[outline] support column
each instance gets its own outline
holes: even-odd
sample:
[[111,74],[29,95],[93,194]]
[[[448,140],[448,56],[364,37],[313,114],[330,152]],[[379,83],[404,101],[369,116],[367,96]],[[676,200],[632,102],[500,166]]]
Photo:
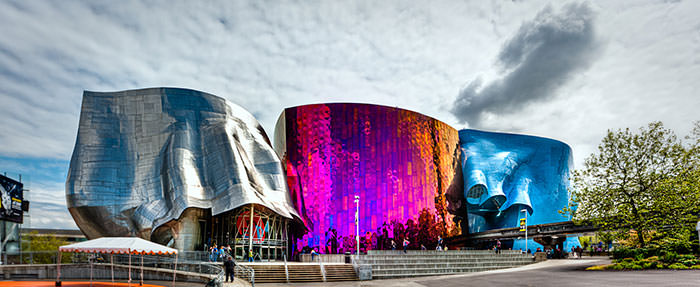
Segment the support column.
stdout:
[[250,222],[249,229],[250,227],[249,244],[249,248],[248,253],[249,257],[252,256],[253,241],[254,231],[255,231],[254,226],[254,219],[253,221],[254,215],[254,204],[251,204],[250,215]]

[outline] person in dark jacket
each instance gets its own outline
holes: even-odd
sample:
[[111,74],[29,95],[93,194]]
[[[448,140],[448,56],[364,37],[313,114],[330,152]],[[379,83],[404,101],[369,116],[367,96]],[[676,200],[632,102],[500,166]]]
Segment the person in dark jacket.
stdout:
[[228,256],[227,260],[223,263],[225,271],[226,281],[227,282],[228,282],[230,277],[232,283],[233,281],[234,283],[235,269],[236,264],[235,262],[231,256]]

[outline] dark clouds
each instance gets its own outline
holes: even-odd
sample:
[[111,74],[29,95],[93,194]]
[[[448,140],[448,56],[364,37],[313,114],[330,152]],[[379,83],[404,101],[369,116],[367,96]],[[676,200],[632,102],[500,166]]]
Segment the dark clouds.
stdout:
[[532,21],[524,22],[513,36],[502,46],[496,64],[501,76],[485,85],[480,77],[472,81],[460,91],[451,111],[461,122],[468,122],[471,127],[479,127],[485,114],[502,114],[512,112],[524,106],[541,102],[554,97],[557,89],[576,73],[590,66],[597,46],[594,28],[594,11],[585,3],[572,3],[566,5],[559,11],[554,11],[549,5],[540,11]]

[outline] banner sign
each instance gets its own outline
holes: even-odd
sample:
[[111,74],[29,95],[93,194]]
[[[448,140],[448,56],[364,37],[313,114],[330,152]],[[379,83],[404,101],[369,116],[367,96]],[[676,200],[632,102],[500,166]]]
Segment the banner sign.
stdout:
[[520,230],[521,232],[525,232],[526,230],[526,218],[521,218],[520,221]]
[[19,223],[23,223],[23,213],[22,209],[23,199],[23,184],[19,182],[2,175],[0,175],[0,220],[4,220]]

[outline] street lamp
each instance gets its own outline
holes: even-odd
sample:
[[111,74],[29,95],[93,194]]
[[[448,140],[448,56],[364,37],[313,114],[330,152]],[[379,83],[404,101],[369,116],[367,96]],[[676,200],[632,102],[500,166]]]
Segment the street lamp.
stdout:
[[360,254],[360,245],[359,226],[359,206],[360,196],[355,194],[354,199],[355,197],[354,201],[356,204],[355,222],[356,226],[356,234],[357,252],[358,257]]
[[524,226],[525,232],[525,253],[528,254],[528,240],[527,223],[527,209],[523,209],[520,211],[525,213],[525,222]]
[[700,219],[697,223],[696,227],[697,233],[698,231],[699,243],[700,241]]

